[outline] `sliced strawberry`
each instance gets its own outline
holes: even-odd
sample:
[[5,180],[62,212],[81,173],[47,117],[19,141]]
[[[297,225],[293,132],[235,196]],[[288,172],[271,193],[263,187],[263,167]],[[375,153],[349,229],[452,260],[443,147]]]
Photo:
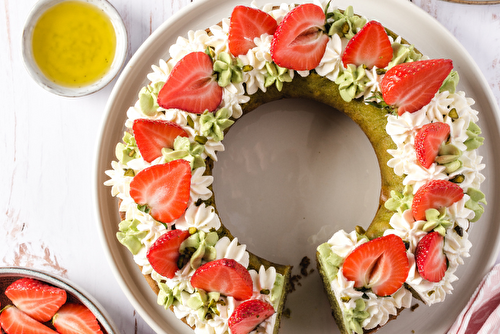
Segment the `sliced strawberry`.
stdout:
[[219,292],[227,296],[231,296],[238,300],[244,300],[248,299],[252,296],[253,284],[251,277],[247,269],[235,260],[223,258],[223,259],[212,261],[204,264],[197,269],[191,278],[191,285],[196,288],[211,292]]
[[179,125],[177,123],[165,120],[136,119],[133,124],[133,131],[136,142],[140,152],[145,161],[151,162],[162,155],[161,150],[164,148],[173,148],[174,140],[179,136],[188,137],[188,133]]
[[185,212],[190,195],[191,177],[191,170],[189,162],[185,160],[179,159],[165,164],[155,165],[144,169],[137,174],[130,183],[130,195],[138,205],[147,205],[150,210],[150,215],[155,219],[164,223],[168,223],[178,218]]
[[8,305],[1,311],[0,318],[0,324],[2,329],[8,334],[57,334],[57,332],[44,325],[40,322],[32,318],[14,306]]
[[254,39],[266,33],[270,35],[273,35],[277,27],[277,23],[275,19],[267,13],[258,9],[239,5],[234,8],[231,16],[228,37],[228,44],[230,52],[235,56],[244,55],[255,46]]
[[439,282],[444,276],[447,269],[447,258],[443,251],[444,245],[444,237],[437,232],[431,232],[422,238],[417,245],[415,255],[418,272],[423,278],[431,282]]
[[387,66],[391,60],[393,55],[393,50],[389,39],[384,27],[378,21],[370,21],[355,35],[349,41],[342,56],[342,61],[345,68],[349,64],[353,64],[357,66],[364,65],[368,68],[375,66],[378,68],[383,68]]
[[189,112],[200,114],[207,110],[210,111],[215,111],[222,101],[223,90],[218,84],[213,74],[213,64],[211,58],[203,52],[193,52],[188,54],[175,65],[161,90],[158,96],[158,104],[165,109],[174,108],[183,110]]
[[303,4],[291,10],[283,19],[279,25],[273,37],[270,51],[273,60],[278,66],[299,71],[306,70],[312,70],[318,66],[324,54],[329,39],[328,35],[324,32],[325,16],[322,8],[313,4]]
[[357,288],[371,288],[373,292],[379,296],[385,296],[393,294],[404,284],[409,272],[409,262],[406,253],[405,245],[402,239],[395,235],[386,235],[372,240],[359,246],[345,259],[343,267],[343,274],[347,279],[355,282],[354,286]]
[[424,168],[429,168],[435,160],[438,154],[440,146],[446,141],[450,133],[450,127],[448,124],[441,122],[433,122],[425,125],[417,132],[414,143],[417,160]]
[[161,275],[168,278],[173,278],[178,269],[178,262],[180,255],[179,248],[183,241],[190,235],[189,231],[177,230],[171,230],[159,237],[149,249],[147,253],[147,257],[149,262],[155,271]]
[[5,294],[12,302],[16,307],[34,319],[41,322],[45,322],[49,321],[60,307],[66,302],[67,296],[66,291],[62,289],[54,287],[34,279],[28,278],[21,278],[12,283],[6,290]]
[[388,70],[381,81],[381,90],[384,100],[387,104],[398,108],[398,114],[401,115],[405,112],[413,112],[417,111],[429,103],[438,91],[443,82],[451,71],[453,67],[452,61],[448,59],[433,59],[399,64]]
[[64,334],[85,334],[102,333],[99,323],[93,313],[85,306],[81,304],[76,304],[68,303],[61,307],[61,308],[56,314],[53,319],[53,324],[59,333]]
[[228,325],[232,334],[247,334],[254,330],[257,326],[275,313],[274,307],[268,303],[261,300],[251,299],[253,300],[248,300],[240,304],[233,312],[228,320]]
[[425,211],[432,208],[439,210],[441,208],[450,206],[454,203],[462,199],[464,194],[462,189],[458,184],[445,180],[431,180],[417,190],[413,198],[412,205],[412,212],[415,220],[426,220]]

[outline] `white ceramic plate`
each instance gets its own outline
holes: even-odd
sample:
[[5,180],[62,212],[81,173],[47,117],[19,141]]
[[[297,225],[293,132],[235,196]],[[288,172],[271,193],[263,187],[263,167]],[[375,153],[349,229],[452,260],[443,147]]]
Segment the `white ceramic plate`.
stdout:
[[474,5],[486,5],[499,4],[500,2],[499,0],[442,0],[445,1],[452,2],[461,4]]
[[[313,262],[310,268],[315,268],[314,260],[315,248],[340,228],[350,231],[358,224],[366,227],[375,213],[380,189],[380,177],[374,152],[361,130],[343,114],[317,103],[303,100],[285,100],[263,106],[237,122],[224,140],[226,150],[218,155],[219,161],[214,168],[216,201],[223,223],[253,252],[270,260],[294,265],[296,275],[301,257],[308,256]],[[352,4],[357,13],[376,19],[414,44],[425,54],[433,58],[443,57],[452,58],[461,78],[459,89],[464,90],[477,101],[475,106],[480,112],[480,124],[487,142],[480,150],[488,167],[484,172],[488,180],[483,185],[489,204],[483,217],[471,231],[472,256],[459,271],[460,281],[454,284],[455,292],[442,303],[431,308],[421,305],[414,311],[405,310],[398,320],[388,324],[379,333],[444,333],[459,313],[484,275],[494,263],[498,250],[499,228],[495,218],[500,216],[497,201],[500,184],[493,171],[500,170],[500,147],[490,144],[500,142],[498,112],[491,91],[471,58],[450,33],[426,13],[407,1],[395,0],[366,1],[360,0],[338,0],[334,3],[342,9]],[[110,188],[102,186],[107,177],[103,172],[111,167],[116,143],[121,139],[127,109],[134,104],[140,88],[147,83],[147,75],[160,58],[168,56],[168,48],[180,36],[186,36],[189,30],[204,29],[229,16],[234,6],[242,2],[221,0],[201,1],[188,6],[162,25],[141,47],[124,70],[110,97],[97,150],[95,176],[95,200],[102,238],[109,261],[124,292],[140,314],[157,333],[193,333],[190,329],[155,303],[156,297],[147,285],[129,253],[115,238],[119,219],[116,200],[110,196]],[[291,318],[282,321],[282,333],[338,333],[318,276],[316,271],[301,280],[301,285],[288,297],[287,306],[291,311]]]
[[67,294],[67,302],[76,303],[81,303],[87,307],[96,317],[100,324],[104,334],[119,334],[118,330],[110,317],[101,305],[90,295],[81,288],[70,281],[60,277],[41,271],[29,268],[17,267],[2,267],[0,270],[0,298],[3,307],[11,303],[4,294],[5,289],[12,283],[17,280],[23,278],[28,278],[35,279],[59,288],[65,290]]

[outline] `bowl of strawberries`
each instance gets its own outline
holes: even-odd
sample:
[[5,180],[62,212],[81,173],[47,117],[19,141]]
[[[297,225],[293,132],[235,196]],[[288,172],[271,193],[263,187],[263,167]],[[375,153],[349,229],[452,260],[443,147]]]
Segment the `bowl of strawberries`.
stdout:
[[63,334],[76,332],[89,333],[117,334],[119,333],[112,321],[97,301],[73,283],[65,279],[40,271],[28,268],[14,267],[2,267],[0,271],[0,326],[3,333],[11,334],[24,333],[59,333]]

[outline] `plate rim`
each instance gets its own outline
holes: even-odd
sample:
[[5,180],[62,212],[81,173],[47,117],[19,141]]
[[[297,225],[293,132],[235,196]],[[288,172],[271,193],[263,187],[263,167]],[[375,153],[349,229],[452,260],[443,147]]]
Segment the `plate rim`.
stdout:
[[[104,163],[100,159],[103,153],[101,150],[107,128],[107,123],[112,113],[113,104],[118,95],[121,87],[132,74],[129,70],[134,68],[142,56],[152,45],[158,37],[166,33],[168,29],[176,24],[193,9],[199,9],[209,4],[214,5],[225,2],[221,0],[200,0],[185,6],[160,25],[145,41],[138,49],[124,69],[111,93],[107,103],[99,131],[100,135],[96,145],[95,165],[93,171],[94,189],[93,193],[95,209],[99,234],[105,253],[114,275],[126,297],[141,316],[157,333],[169,333],[159,326],[145,309],[150,306],[136,299],[131,286],[123,276],[115,260],[116,254],[107,241],[106,231],[103,224],[99,199],[102,192],[102,170],[100,166]],[[383,0],[385,6],[390,5],[399,7],[418,15],[419,19],[423,19],[432,24],[432,29],[437,29],[457,48],[461,51],[460,55],[474,74],[473,78],[480,84],[482,93],[486,95],[486,103],[492,110],[492,116],[495,120],[496,131],[500,133],[499,110],[492,91],[478,66],[468,52],[454,36],[439,22],[422,9],[411,3],[394,0]],[[482,273],[481,278],[495,262],[500,248],[498,235],[496,240]],[[236,0],[226,1],[226,3],[239,4]],[[349,2],[363,2],[363,0],[355,0]],[[108,167],[111,161],[106,161]],[[109,191],[104,192],[109,196]]]

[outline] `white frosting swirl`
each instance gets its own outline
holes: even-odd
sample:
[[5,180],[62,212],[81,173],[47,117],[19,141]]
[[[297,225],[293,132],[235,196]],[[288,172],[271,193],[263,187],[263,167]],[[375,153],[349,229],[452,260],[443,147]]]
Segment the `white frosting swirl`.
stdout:
[[116,161],[112,161],[111,165],[113,169],[105,171],[105,174],[111,178],[105,181],[103,185],[111,186],[111,193],[113,197],[117,197],[123,199],[124,195],[129,193],[130,189],[130,183],[134,177],[125,175],[126,170],[128,169],[126,165]]
[[213,175],[204,175],[206,168],[204,167],[199,167],[192,172],[191,184],[190,195],[190,201],[195,203],[198,199],[207,200],[212,196],[212,192],[209,187],[213,182]]
[[217,259],[227,258],[228,259],[233,259],[238,262],[246,268],[248,267],[249,261],[249,254],[246,250],[246,245],[238,245],[238,240],[239,239],[235,238],[231,241],[228,237],[224,237],[219,240],[215,246],[217,254]]
[[327,78],[332,81],[336,80],[343,66],[341,59],[341,56],[343,49],[341,38],[336,34],[330,38],[327,44],[325,52],[321,60],[319,65],[314,69],[318,74]]
[[409,242],[409,251],[413,253],[415,250],[417,245],[421,238],[428,233],[422,230],[422,229],[426,222],[424,221],[415,221],[412,214],[411,210],[405,210],[402,215],[396,212],[391,218],[390,223],[392,229],[388,229],[384,231],[384,235],[394,234],[398,236],[403,240]]
[[206,207],[205,203],[201,203],[198,207],[195,203],[191,203],[188,207],[184,215],[175,221],[175,225],[177,229],[187,230],[192,227],[205,232],[208,233],[212,228],[216,230],[220,228],[221,224],[219,217],[216,212],[214,207],[210,206]]
[[248,96],[256,93],[258,89],[266,93],[267,88],[265,86],[265,77],[267,73],[267,70],[265,66],[266,62],[272,62],[270,51],[271,40],[272,40],[273,35],[264,34],[254,39],[255,47],[249,50],[246,55],[240,55],[239,58],[244,65],[250,65],[252,69],[249,71],[244,72],[244,81]]
[[464,175],[464,181],[459,185],[466,191],[470,188],[480,189],[480,185],[485,179],[484,175],[480,172],[485,168],[485,165],[481,163],[483,158],[483,157],[478,154],[477,150],[471,151],[465,151],[460,158],[462,162],[462,167],[456,171],[450,174],[450,179],[458,175]]
[[207,44],[214,48],[214,52],[217,54],[224,52],[229,52],[228,39],[228,35],[230,23],[230,18],[225,18],[221,20],[221,25],[215,25],[209,28],[212,35],[208,38]]
[[188,33],[188,37],[187,39],[183,37],[179,36],[176,43],[171,46],[169,50],[170,56],[173,62],[176,63],[189,53],[194,52],[205,52],[206,48],[214,41],[210,39],[208,33],[204,30],[200,30],[194,31],[190,30]]
[[166,62],[165,60],[161,59],[159,61],[159,66],[155,65],[152,65],[151,67],[153,71],[147,75],[147,78],[153,83],[161,82],[165,82],[167,79],[174,65],[172,61]]
[[364,299],[366,306],[365,310],[371,315],[362,324],[363,327],[367,329],[371,329],[376,327],[385,325],[389,320],[391,315],[396,315],[398,308],[408,308],[411,306],[412,296],[411,292],[402,287],[392,295],[387,297],[381,298],[371,292],[367,292],[366,294],[369,298],[368,300]]
[[402,144],[407,143],[413,144],[413,139],[416,133],[421,127],[429,122],[426,117],[426,113],[421,110],[413,113],[405,113],[400,116],[388,115],[388,123],[386,127],[386,130],[398,147]]
[[339,230],[326,242],[331,246],[331,249],[334,253],[343,258],[347,257],[352,250],[358,246],[366,242],[368,240],[365,238],[363,238],[358,241],[357,233],[354,231],[347,233],[343,230]]

